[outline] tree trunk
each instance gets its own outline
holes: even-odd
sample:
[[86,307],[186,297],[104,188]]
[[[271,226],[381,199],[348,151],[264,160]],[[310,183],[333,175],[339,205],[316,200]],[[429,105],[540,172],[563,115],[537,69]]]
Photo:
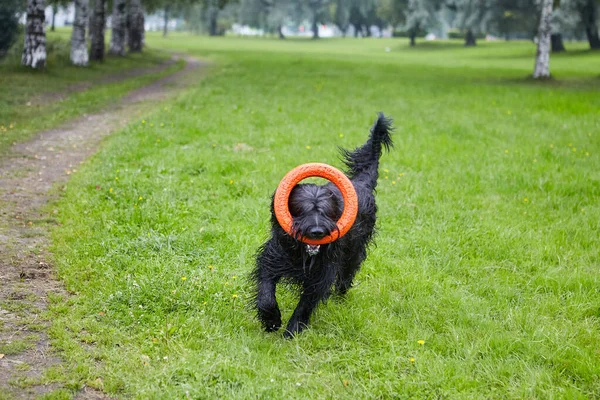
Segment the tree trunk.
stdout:
[[45,7],[44,0],[27,0],[27,13],[24,40],[24,46],[21,63],[25,66],[31,67],[35,69],[44,69],[46,64],[46,38],[44,25],[45,19]]
[[553,0],[543,0],[539,29],[538,30],[538,40],[536,60],[533,77],[536,79],[550,79],[550,47],[551,25]]
[[353,24],[354,28],[354,37],[357,38],[359,33],[360,32],[362,37],[362,33],[360,28],[359,25],[357,25]]
[[130,52],[142,52],[144,24],[144,18],[140,0],[131,0],[130,4],[129,13],[127,17],[128,32],[127,32],[129,48]]
[[87,66],[88,62],[88,52],[86,40],[86,27],[88,19],[88,14],[89,0],[74,0],[75,12],[71,40],[71,47],[70,58],[72,63],[77,66]]
[[105,45],[105,33],[106,17],[105,12],[106,0],[94,0],[94,11],[93,24],[90,30],[93,31],[93,37],[90,50],[90,60],[97,61],[104,61]]
[[169,6],[167,3],[164,8],[164,22],[163,33],[163,37],[165,37],[167,36],[168,28],[168,22],[169,10]]
[[210,6],[208,11],[209,15],[209,36],[217,36],[217,22],[219,9],[215,6]]
[[591,49],[596,50],[600,49],[600,38],[598,34],[598,30],[596,25],[594,21],[594,24],[590,27],[586,27],[586,36],[587,34],[589,44]]
[[312,29],[313,35],[312,39],[319,39],[319,31],[317,18],[317,14],[315,11],[313,15],[312,25]]
[[465,46],[476,46],[476,38],[474,34],[473,33],[472,29],[469,28],[467,31],[465,39]]
[[109,51],[111,55],[125,56],[126,48],[125,44],[126,22],[126,16],[125,11],[126,5],[125,0],[113,0],[112,24],[111,39]]
[[556,52],[561,52],[566,51],[566,50],[563,43],[562,34],[560,33],[554,33],[556,34],[551,34],[551,50],[553,53]]
[[52,16],[51,27],[51,31],[55,32],[55,19],[57,11],[57,7],[58,6],[54,5],[52,7]]
[[597,6],[595,0],[587,0],[584,7],[581,10],[581,17],[584,23],[587,37],[591,49],[595,50],[600,48],[600,38],[598,34],[598,26],[596,25],[597,15]]
[[279,35],[279,39],[284,39],[286,38],[282,31],[282,26],[280,23],[277,27],[278,35]]
[[414,47],[416,43],[415,40],[416,36],[417,28],[412,28],[409,30],[410,46],[413,47]]

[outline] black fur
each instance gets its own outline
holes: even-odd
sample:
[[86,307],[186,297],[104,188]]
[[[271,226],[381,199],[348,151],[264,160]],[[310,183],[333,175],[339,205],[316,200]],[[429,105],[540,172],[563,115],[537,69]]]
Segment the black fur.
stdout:
[[296,239],[305,237],[317,239],[327,235],[334,230],[343,209],[343,199],[337,187],[331,183],[321,186],[313,184],[299,184],[292,191],[289,202],[296,237],[291,237],[278,224],[271,205],[271,237],[258,251],[256,267],[253,272],[252,277],[256,284],[255,305],[259,319],[266,331],[277,331],[281,326],[281,314],[275,297],[275,286],[281,281],[299,285],[301,289],[300,301],[288,323],[284,336],[291,337],[300,332],[307,326],[312,313],[320,301],[324,301],[329,297],[333,285],[341,296],[348,291],[356,274],[367,255],[366,250],[374,232],[377,210],[374,193],[377,184],[379,160],[383,147],[388,151],[392,146],[392,121],[379,112],[368,140],[365,144],[351,152],[342,149],[342,155],[348,170],[346,174],[351,180],[357,193],[359,205],[356,221],[345,236],[327,245],[322,245],[318,254],[311,257],[306,250],[306,245]]

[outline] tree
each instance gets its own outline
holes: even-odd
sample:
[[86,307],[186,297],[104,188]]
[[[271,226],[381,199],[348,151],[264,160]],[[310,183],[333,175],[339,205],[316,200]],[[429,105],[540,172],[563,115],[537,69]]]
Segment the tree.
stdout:
[[45,22],[45,4],[44,0],[27,0],[27,11],[23,52],[21,61],[22,65],[37,69],[45,69],[47,55],[46,48],[46,37],[44,24]]
[[0,3],[0,25],[3,29],[0,29],[0,58],[2,58],[14,43],[18,36],[19,18],[19,11],[20,13],[19,5],[20,1],[16,0],[5,0]]
[[304,0],[311,14],[311,27],[313,35],[313,39],[319,39],[319,30],[318,26],[324,17],[325,14],[324,9],[327,4],[329,0]]
[[550,78],[550,43],[553,0],[542,0],[541,15],[537,39],[538,39],[536,60],[534,69],[533,78],[538,79],[546,79]]
[[104,61],[105,45],[105,37],[106,15],[105,11],[106,7],[106,0],[94,0],[92,25],[90,26],[91,36],[90,59],[96,61]]
[[577,28],[586,34],[590,48],[594,50],[600,49],[600,38],[598,32],[598,4],[597,0],[561,0],[559,9],[555,16],[555,22],[563,29],[574,23]]
[[332,22],[335,24],[342,33],[342,36],[345,37],[350,24],[349,0],[334,0],[330,5],[329,11],[330,13]]
[[596,0],[584,0],[580,6],[581,18],[584,25],[590,48],[596,50],[600,49],[600,38],[598,32],[597,20],[598,16],[598,8]]
[[140,0],[131,0],[130,3],[129,11],[126,18],[127,24],[127,31],[128,43],[130,52],[142,52],[144,29],[144,16]]
[[207,15],[208,19],[208,30],[210,36],[216,36],[221,33],[218,29],[218,24],[217,24],[220,11],[222,11],[228,4],[233,3],[233,0],[203,0],[203,14]]
[[77,66],[87,66],[88,62],[88,51],[86,41],[86,25],[88,17],[89,0],[75,0],[74,3],[75,13],[71,38],[71,47],[70,58],[72,63]]
[[406,17],[408,10],[408,0],[379,0],[377,3],[377,12],[378,16],[388,22],[395,29],[402,23],[406,23]]
[[406,28],[409,32],[410,46],[415,46],[415,41],[417,33],[422,29],[430,28],[439,24],[438,16],[438,12],[444,3],[443,0],[408,0],[406,8]]
[[126,29],[126,4],[125,0],[113,0],[112,22],[111,39],[109,51],[109,54],[121,56],[125,56],[126,47],[125,43]]

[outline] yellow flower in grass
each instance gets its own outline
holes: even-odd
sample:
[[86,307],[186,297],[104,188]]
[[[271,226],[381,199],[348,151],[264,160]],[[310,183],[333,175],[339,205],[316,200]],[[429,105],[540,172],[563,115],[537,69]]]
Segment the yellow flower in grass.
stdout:
[[239,296],[237,294],[233,294],[232,297],[234,299],[235,299]]
[[187,280],[187,278],[188,277],[184,276],[182,277],[181,278],[182,282],[183,281]]
[[418,343],[420,345],[424,345],[425,343],[425,341],[423,340],[418,340],[417,344]]
[[523,202],[524,200],[524,203],[528,203],[529,199],[528,201],[528,198],[524,198]]
[[412,357],[408,360],[412,363],[416,362],[415,361],[415,358],[413,357]]
[[306,149],[310,149],[312,147],[310,146],[306,146]]

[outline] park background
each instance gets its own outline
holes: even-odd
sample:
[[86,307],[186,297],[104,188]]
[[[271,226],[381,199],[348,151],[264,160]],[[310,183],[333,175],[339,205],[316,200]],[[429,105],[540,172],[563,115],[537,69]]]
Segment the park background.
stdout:
[[[530,1],[345,0],[158,2],[96,1],[77,25],[51,28],[52,6],[72,24],[70,3],[51,3],[26,11],[26,4],[18,1],[0,24],[16,27],[0,63],[0,158],[3,174],[19,155],[16,149],[61,126],[95,115],[119,102],[125,123],[98,142],[91,158],[62,172],[66,183],[57,183],[35,213],[14,215],[9,191],[1,185],[3,266],[17,262],[20,242],[7,234],[15,226],[24,237],[39,235],[48,239],[46,248],[26,248],[27,253],[44,255],[58,288],[41,295],[28,275],[4,284],[0,300],[0,360],[8,372],[0,374],[1,397],[73,398],[596,398],[600,393],[599,195],[600,65],[596,0]],[[378,110],[395,119],[394,148],[382,156],[378,192],[378,235],[348,297],[319,306],[309,329],[292,341],[263,331],[249,306],[252,289],[246,278],[254,264],[254,252],[269,235],[269,198],[283,175],[296,165],[317,160],[341,167],[337,147],[351,149],[363,143]],[[143,102],[132,112],[125,104],[128,93],[186,69],[193,61],[200,66],[186,73],[169,97]],[[283,288],[277,294],[285,320],[295,306],[295,291]],[[39,366],[28,360],[43,341],[56,361]],[[548,75],[533,78],[540,42],[549,61]],[[27,15],[45,30],[26,29]],[[56,151],[47,147],[41,158]]]

